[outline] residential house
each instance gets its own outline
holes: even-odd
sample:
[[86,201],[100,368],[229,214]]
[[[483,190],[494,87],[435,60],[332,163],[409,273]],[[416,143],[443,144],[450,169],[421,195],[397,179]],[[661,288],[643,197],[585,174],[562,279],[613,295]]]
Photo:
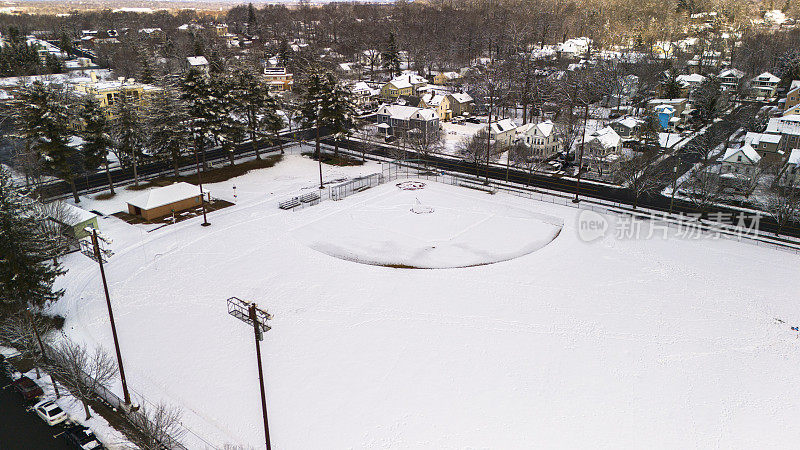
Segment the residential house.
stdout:
[[437,85],[443,85],[450,84],[461,78],[460,74],[458,72],[449,72],[441,72],[433,76],[433,83]]
[[625,116],[613,121],[608,125],[624,140],[629,140],[638,138],[642,127],[645,123],[645,120],[629,116]]
[[420,88],[428,85],[425,79],[417,75],[410,74],[406,74],[396,77],[384,85],[381,91],[381,98],[388,100],[394,100],[403,95],[412,95],[417,96]]
[[800,148],[800,114],[792,114],[780,117],[770,118],[765,133],[768,134],[779,135],[781,136],[777,151],[787,155],[791,149]]
[[185,67],[187,71],[190,70],[196,70],[208,76],[209,70],[209,63],[205,56],[190,56],[186,58],[186,63]]
[[199,190],[197,186],[183,182],[179,182],[168,186],[152,189],[138,196],[127,202],[129,214],[140,217],[147,221],[153,220],[179,212],[194,208],[201,205],[202,198]]
[[680,75],[676,77],[676,80],[680,86],[682,92],[682,96],[687,97],[691,99],[693,91],[699,87],[704,82],[707,80],[707,77],[699,74],[690,74],[688,75]]
[[751,95],[758,98],[770,98],[774,96],[778,83],[780,82],[780,78],[768,72],[765,72],[751,79],[750,87]]
[[734,90],[738,89],[740,83],[745,74],[741,71],[734,68],[722,70],[718,75],[718,78],[722,87],[730,90]]
[[601,177],[606,177],[611,175],[617,166],[622,155],[622,138],[610,127],[606,127],[588,134],[584,141],[584,169]]
[[800,80],[793,80],[787,93],[784,105],[784,111],[783,115],[800,114]]
[[439,129],[439,119],[437,114],[434,110],[430,109],[398,105],[392,105],[384,104],[378,109],[377,116],[377,121],[379,132],[388,135],[401,136],[412,129],[417,129],[427,134],[433,133]]
[[[683,124],[687,121],[690,111],[688,104],[688,99],[684,98],[676,99],[654,99],[649,101],[648,105],[656,114],[662,129],[673,129]],[[665,108],[666,105],[670,108]]]
[[754,148],[750,144],[745,144],[739,148],[729,148],[720,159],[721,166],[720,169],[720,177],[726,180],[735,182],[749,179],[757,174],[759,165],[762,158]]
[[109,118],[113,118],[113,112],[115,105],[119,102],[122,97],[140,107],[144,107],[148,104],[150,97],[162,89],[152,85],[137,82],[133,79],[126,79],[122,77],[112,81],[98,81],[96,76],[93,71],[91,74],[91,81],[75,84],[74,90],[77,95],[93,95],[97,99]]
[[360,81],[350,87],[350,91],[357,106],[363,107],[374,102],[381,90],[371,88],[366,82]]
[[752,132],[748,132],[745,137],[744,144],[749,145],[763,158],[771,160],[781,159],[781,153],[778,152],[778,148],[781,138],[781,134],[758,133]]
[[516,131],[517,125],[510,119],[503,119],[498,121],[492,122],[490,129],[490,139],[493,139],[498,149],[503,149],[512,145],[516,136]]
[[522,143],[531,149],[531,156],[535,159],[547,159],[558,153],[559,149],[559,142],[554,131],[554,125],[552,121],[548,120],[538,123],[529,123],[516,128],[516,134],[515,141]]
[[440,121],[448,121],[452,119],[452,112],[450,106],[450,101],[446,95],[429,93],[423,95],[420,100],[421,100],[419,106],[423,108],[427,108],[434,109],[439,117]]
[[800,188],[800,147],[792,150],[780,175],[779,183],[784,186],[790,186],[794,188]]
[[293,74],[287,72],[286,68],[280,67],[265,67],[264,72],[264,79],[270,91],[279,92],[291,91],[293,88]]
[[585,55],[591,49],[592,40],[587,37],[579,37],[570,39],[558,45],[558,53],[567,57],[580,57]]
[[449,103],[449,107],[452,113],[452,117],[466,116],[471,114],[474,108],[474,100],[468,93],[451,93],[446,95],[447,99]]

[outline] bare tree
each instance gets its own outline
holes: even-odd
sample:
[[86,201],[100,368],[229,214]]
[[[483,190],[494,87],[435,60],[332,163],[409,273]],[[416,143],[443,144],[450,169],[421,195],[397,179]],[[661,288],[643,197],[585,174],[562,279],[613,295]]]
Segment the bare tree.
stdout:
[[456,149],[456,154],[466,161],[475,164],[475,176],[479,177],[479,162],[486,160],[490,157],[489,155],[491,143],[486,129],[483,129],[474,135],[459,142]]
[[776,234],[780,234],[784,227],[793,222],[800,222],[800,177],[794,177],[787,183],[781,186],[776,186],[767,193],[764,208],[767,213],[775,220],[778,226]]
[[644,196],[648,196],[653,195],[659,192],[667,175],[658,168],[661,167],[653,164],[653,158],[645,155],[636,155],[620,162],[618,169],[614,172],[614,177],[618,183],[629,192],[633,199],[633,209],[637,208],[639,199]]
[[91,418],[89,402],[97,397],[96,392],[102,387],[107,388],[118,372],[115,360],[101,348],[98,348],[91,354],[84,345],[66,340],[56,348],[52,357],[50,370],[69,390],[71,394],[82,402],[86,415],[86,420]]
[[444,133],[439,129],[427,132],[417,129],[412,129],[407,132],[404,137],[409,147],[419,155],[423,159],[423,163],[427,165],[428,159],[431,154],[438,153],[444,148]]
[[132,422],[138,429],[139,433],[134,433],[129,437],[134,444],[143,449],[150,450],[158,450],[169,444],[175,440],[179,441],[185,435],[186,431],[181,424],[181,411],[177,408],[161,403],[152,407],[142,406],[137,414],[130,416]]
[[16,349],[26,358],[32,360],[37,375],[37,379],[41,377],[39,367],[44,361],[47,356],[42,354],[39,342],[40,337],[46,340],[54,328],[51,321],[46,320],[38,315],[34,316],[26,311],[6,316],[0,323],[0,343]]

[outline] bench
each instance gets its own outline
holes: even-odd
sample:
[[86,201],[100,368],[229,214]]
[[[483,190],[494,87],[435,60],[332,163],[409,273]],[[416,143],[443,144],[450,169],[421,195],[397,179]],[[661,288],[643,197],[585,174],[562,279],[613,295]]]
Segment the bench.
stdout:
[[279,205],[278,205],[280,209],[289,210],[294,208],[298,206],[300,206],[301,203],[299,198],[298,197],[294,197],[294,198],[279,203]]
[[303,203],[308,203],[312,205],[318,204],[320,199],[320,195],[318,193],[312,192],[303,195],[299,197],[299,200]]
[[363,185],[354,189],[354,192],[360,192],[365,190],[369,188],[371,186],[367,185]]

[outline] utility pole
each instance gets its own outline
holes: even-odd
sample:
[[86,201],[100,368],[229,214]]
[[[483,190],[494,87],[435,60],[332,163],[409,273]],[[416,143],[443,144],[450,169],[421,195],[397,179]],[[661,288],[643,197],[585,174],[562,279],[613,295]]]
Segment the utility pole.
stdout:
[[493,80],[489,79],[489,104],[487,132],[487,142],[486,165],[486,176],[485,185],[489,185],[490,156],[491,150],[491,125],[492,119],[493,99],[494,91]]
[[320,143],[320,112],[321,106],[319,103],[322,99],[317,99],[318,103],[316,106],[316,150],[318,159],[320,184],[319,189],[324,189],[323,177],[322,172],[322,157]]
[[232,297],[227,300],[228,313],[239,320],[253,326],[255,338],[255,344],[259,375],[263,421],[264,425],[266,449],[271,450],[271,445],[268,422],[268,418],[263,373],[263,369],[260,348],[260,341],[263,340],[263,333],[271,329],[266,322],[272,318],[271,314],[261,309],[254,303],[244,301],[236,297]]
[[131,403],[129,391],[127,385],[116,328],[107,282],[104,270],[104,264],[105,257],[114,254],[109,250],[101,249],[99,243],[101,239],[105,242],[110,242],[104,238],[98,237],[97,230],[89,227],[86,231],[91,230],[91,250],[84,244],[86,240],[81,240],[81,252],[98,262],[102,279],[112,333],[122,385],[124,397],[124,403],[129,407]]
[[585,106],[584,117],[584,121],[582,137],[580,148],[580,154],[578,162],[578,170],[576,178],[575,198],[572,201],[576,203],[580,202],[579,195],[580,189],[580,185],[582,169],[582,163],[584,154],[584,150],[586,131],[588,118],[589,106],[589,102],[588,99]]
[[205,205],[205,198],[203,190],[202,179],[200,168],[200,164],[196,147],[194,152],[196,161],[196,169],[200,191],[201,197],[201,205],[203,216],[203,223],[200,225],[205,227],[211,225],[207,220],[207,215]]

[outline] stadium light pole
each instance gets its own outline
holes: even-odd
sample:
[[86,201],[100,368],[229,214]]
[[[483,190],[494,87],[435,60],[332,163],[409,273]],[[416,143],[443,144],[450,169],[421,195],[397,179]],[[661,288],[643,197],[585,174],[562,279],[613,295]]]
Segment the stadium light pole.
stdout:
[[205,205],[205,197],[203,189],[201,172],[200,167],[199,159],[196,148],[194,152],[196,161],[196,169],[200,191],[201,197],[201,205],[203,216],[203,223],[200,225],[205,227],[211,224],[207,221],[207,217]]
[[112,333],[122,385],[125,405],[128,409],[131,404],[130,396],[125,375],[123,363],[116,328],[108,287],[103,264],[105,257],[114,254],[109,250],[100,248],[100,239],[104,242],[109,242],[107,239],[98,237],[97,229],[89,227],[91,230],[91,248],[89,248],[87,240],[81,240],[81,252],[98,262],[102,279]]
[[266,449],[271,450],[271,444],[269,431],[267,409],[263,373],[263,369],[260,348],[260,341],[263,340],[263,333],[271,329],[266,322],[272,318],[271,314],[257,307],[256,303],[246,302],[236,297],[232,297],[227,300],[228,314],[243,322],[253,326],[255,337],[255,343],[260,385],[261,402],[265,436]]

